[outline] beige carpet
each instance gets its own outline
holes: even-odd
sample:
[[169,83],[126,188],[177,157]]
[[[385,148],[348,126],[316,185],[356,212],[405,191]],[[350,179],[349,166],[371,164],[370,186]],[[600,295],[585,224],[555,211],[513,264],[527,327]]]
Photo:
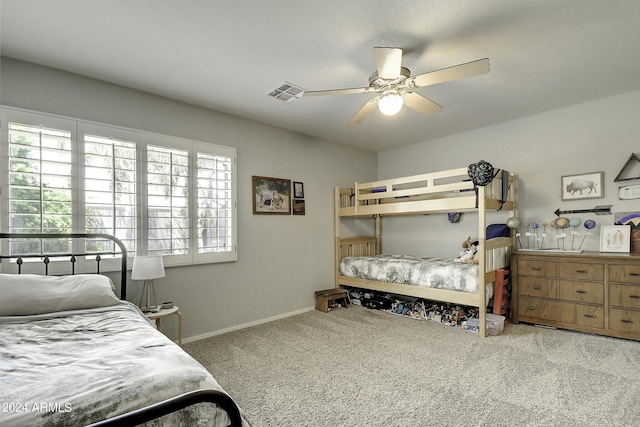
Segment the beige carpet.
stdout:
[[640,425],[640,343],[567,331],[544,329],[526,325],[508,325],[501,336],[481,338],[476,334],[432,323],[353,306],[326,313],[314,311],[187,344],[183,347],[212,372],[219,382],[236,400],[256,427],[269,426],[465,426],[469,425],[532,426],[620,426]]

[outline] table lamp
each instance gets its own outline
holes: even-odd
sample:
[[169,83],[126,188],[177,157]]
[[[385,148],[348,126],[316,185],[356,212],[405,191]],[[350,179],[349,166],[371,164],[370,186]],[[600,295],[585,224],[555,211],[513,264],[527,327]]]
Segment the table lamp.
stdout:
[[[131,280],[143,280],[144,282],[139,306],[142,308],[149,308],[155,305],[155,294],[153,286],[153,279],[165,277],[165,274],[162,256],[134,256],[131,278]],[[146,303],[145,307],[142,305],[144,300]]]

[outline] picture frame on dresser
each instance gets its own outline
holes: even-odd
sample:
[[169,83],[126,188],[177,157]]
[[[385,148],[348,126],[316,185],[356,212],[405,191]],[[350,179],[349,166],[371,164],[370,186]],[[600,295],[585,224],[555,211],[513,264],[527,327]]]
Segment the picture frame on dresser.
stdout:
[[610,226],[601,226],[600,235],[600,252],[611,252],[630,253],[630,244],[631,230],[629,225],[614,225]]

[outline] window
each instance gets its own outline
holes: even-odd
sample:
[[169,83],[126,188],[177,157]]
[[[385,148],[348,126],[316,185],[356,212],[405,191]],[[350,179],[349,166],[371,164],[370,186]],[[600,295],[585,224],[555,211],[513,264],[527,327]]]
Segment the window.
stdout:
[[189,220],[189,151],[159,147],[149,145],[147,149],[147,161],[148,241],[148,253],[153,255],[166,253],[175,254],[185,254],[189,252],[190,245]]
[[226,156],[197,152],[197,211],[198,254],[226,252],[233,244],[233,237],[228,226],[233,223],[233,198],[232,159]]
[[[137,180],[137,148],[139,144],[139,134],[130,131],[82,123],[81,122],[78,133],[83,140],[79,147],[79,158],[84,159],[78,175],[80,179],[78,189],[82,196],[79,203],[83,208],[83,227],[85,232],[110,234],[117,237],[124,243],[131,255],[135,255],[138,249],[137,240]],[[93,251],[115,251],[115,244],[109,241],[93,241],[87,249]]]
[[[8,222],[10,231],[20,233],[72,233],[73,200],[71,175],[72,165],[71,136],[70,131],[10,122],[8,132],[8,149],[9,153],[8,176],[9,185],[8,198]],[[32,239],[13,243],[12,250],[27,254],[35,254],[45,251],[52,253],[71,252],[70,241],[42,242]]]
[[[131,255],[155,254],[164,256],[166,265],[228,261],[236,260],[236,230],[235,149],[196,141],[79,121],[6,108],[0,109],[3,147],[1,154],[0,181],[2,188],[0,195],[0,225],[3,232],[46,233],[90,232],[112,234],[122,240]],[[64,239],[49,243],[47,248],[37,238],[11,242],[11,252],[17,254],[38,254],[54,250],[60,253],[71,253],[71,242]],[[87,242],[86,250],[98,252],[114,250],[107,241]]]

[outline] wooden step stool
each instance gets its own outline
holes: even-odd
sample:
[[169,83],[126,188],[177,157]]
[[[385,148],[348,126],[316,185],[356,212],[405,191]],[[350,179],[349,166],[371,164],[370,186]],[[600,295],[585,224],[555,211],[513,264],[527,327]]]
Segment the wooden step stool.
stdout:
[[348,297],[346,289],[337,288],[333,288],[329,289],[315,292],[316,298],[316,309],[320,311],[327,312],[329,311],[329,301],[339,301],[344,308],[348,307]]

